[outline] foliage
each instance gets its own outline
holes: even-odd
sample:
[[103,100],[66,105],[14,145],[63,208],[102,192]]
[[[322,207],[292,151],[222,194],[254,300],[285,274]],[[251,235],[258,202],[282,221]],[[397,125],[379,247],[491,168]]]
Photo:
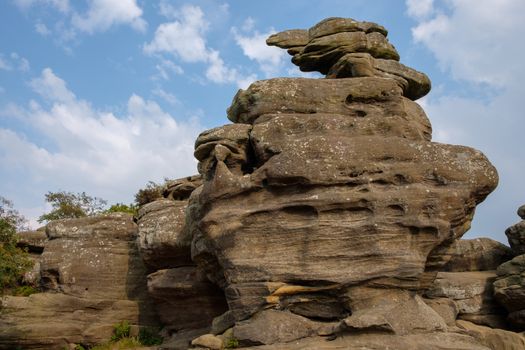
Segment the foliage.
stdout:
[[128,205],[121,203],[117,203],[112,205],[111,206],[103,212],[107,213],[111,213],[118,212],[128,213],[133,215],[136,216],[138,208],[138,206],[134,204],[130,204]]
[[86,350],[81,344],[77,344],[74,349],[75,350]]
[[95,215],[103,211],[103,209],[107,202],[101,198],[88,196],[85,192],[80,193],[76,193],[65,191],[61,191],[57,192],[48,192],[45,196],[46,201],[51,204],[53,209],[48,213],[43,214],[39,217],[38,222],[50,221],[59,219],[72,218],[76,218]]
[[230,337],[226,343],[225,347],[226,349],[230,349],[239,347],[239,340],[233,337],[231,339]]
[[23,277],[23,274],[31,268],[33,264],[29,258],[27,252],[21,249],[16,246],[17,240],[16,233],[17,229],[24,228],[25,220],[21,214],[14,210],[12,202],[0,196],[0,294],[4,294],[7,289],[16,288]]
[[154,201],[163,197],[162,194],[164,185],[156,183],[152,181],[149,181],[145,188],[139,190],[135,195],[135,201],[138,206],[141,206]]
[[13,291],[13,295],[18,296],[28,296],[32,294],[39,293],[40,291],[36,288],[32,286],[28,285],[23,285],[18,287]]
[[143,345],[149,346],[156,345],[160,345],[163,341],[163,337],[162,337],[158,334],[158,330],[149,328],[142,328],[139,333],[138,338],[139,342]]
[[130,336],[130,333],[131,327],[128,321],[123,321],[119,323],[114,325],[113,334],[110,340],[114,342]]

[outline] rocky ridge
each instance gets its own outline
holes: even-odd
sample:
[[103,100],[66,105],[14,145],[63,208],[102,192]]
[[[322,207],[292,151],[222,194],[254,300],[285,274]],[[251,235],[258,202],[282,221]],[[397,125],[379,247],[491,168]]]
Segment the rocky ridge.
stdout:
[[[129,216],[118,215],[50,223],[38,257],[39,267],[34,276],[47,292],[24,297],[6,297],[1,304],[8,312],[0,317],[0,350],[22,344],[27,349],[59,349],[76,344],[93,344],[110,331],[110,325],[126,319],[137,328],[160,323],[167,341],[159,349],[221,348],[286,349],[524,349],[525,312],[523,275],[525,268],[521,223],[506,231],[512,248],[488,239],[460,240],[469,227],[476,207],[497,185],[497,171],[483,154],[471,148],[431,142],[431,123],[415,100],[430,92],[430,80],[424,74],[401,64],[396,48],[388,42],[386,29],[377,24],[344,18],[329,18],[306,30],[291,30],[271,35],[267,44],[285,48],[302,71],[319,71],[326,79],[281,78],[259,81],[236,94],[226,115],[233,123],[203,132],[194,143],[199,175],[168,182],[161,199],[142,206],[134,223]],[[66,322],[46,322],[50,317]],[[523,206],[517,213],[525,217]]]

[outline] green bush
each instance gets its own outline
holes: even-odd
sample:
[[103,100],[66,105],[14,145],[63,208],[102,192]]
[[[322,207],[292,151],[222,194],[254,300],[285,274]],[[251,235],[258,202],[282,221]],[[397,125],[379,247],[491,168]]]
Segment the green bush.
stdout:
[[45,196],[46,201],[51,204],[53,209],[48,213],[43,214],[38,218],[38,222],[48,222],[53,220],[71,218],[77,218],[95,215],[102,212],[107,202],[105,200],[95,197],[91,197],[84,192],[80,193],[76,193],[65,191],[61,191],[57,192],[48,192]]
[[225,346],[226,349],[230,349],[239,347],[239,343],[238,339],[231,337],[233,338],[228,339]]
[[16,246],[17,242],[16,230],[24,227],[25,220],[13,207],[12,202],[0,196],[0,295],[2,295],[7,291],[15,288],[19,286],[24,274],[32,267],[33,263],[29,258],[27,252],[21,249]]
[[133,204],[128,205],[121,203],[117,203],[112,205],[111,206],[103,212],[108,213],[120,212],[132,214],[133,216],[137,216],[138,206]]
[[13,292],[13,295],[18,296],[28,296],[32,294],[39,293],[39,291],[38,289],[28,285],[18,286]]
[[139,190],[135,195],[135,203],[139,206],[141,206],[159,199],[163,198],[162,193],[165,185],[155,183],[154,181],[149,181],[145,188]]
[[111,338],[111,341],[115,342],[120,340],[124,338],[129,338],[130,334],[131,327],[128,321],[123,321],[119,323],[114,325],[113,334]]
[[162,337],[158,334],[158,330],[149,328],[142,328],[139,333],[138,338],[139,342],[143,345],[149,346],[156,345],[160,345],[163,341],[163,337]]

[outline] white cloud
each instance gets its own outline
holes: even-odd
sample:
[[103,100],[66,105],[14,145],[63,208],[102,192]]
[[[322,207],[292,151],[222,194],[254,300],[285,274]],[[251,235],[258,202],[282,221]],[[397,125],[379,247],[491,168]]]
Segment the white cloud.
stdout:
[[[272,29],[265,33],[259,33],[258,31],[254,31],[251,35],[243,35],[235,28],[231,29],[237,44],[242,48],[244,55],[258,63],[261,70],[267,78],[276,76],[279,72],[283,65],[284,60],[287,55],[285,50],[267,45],[266,40],[270,35],[276,32],[276,31]],[[249,31],[253,30],[254,24],[253,19],[248,18],[243,25],[243,29]]]
[[173,106],[179,105],[180,103],[179,99],[173,94],[168,92],[167,92],[161,88],[157,88],[152,91],[154,95],[159,97],[168,103]]
[[[161,54],[167,53],[172,55],[181,61],[187,63],[207,63],[208,65],[205,74],[206,78],[215,83],[236,83],[239,85],[244,84],[246,77],[242,76],[236,68],[229,67],[221,57],[219,51],[212,49],[207,46],[205,35],[209,28],[209,24],[201,8],[197,6],[186,5],[179,9],[168,3],[163,1],[161,2],[160,11],[166,17],[175,19],[174,21],[160,24],[156,30],[153,40],[143,45],[143,50],[146,54],[153,55],[157,55],[164,61]],[[160,69],[157,65],[161,77],[166,78],[165,70]]]
[[73,26],[81,31],[89,33],[102,32],[107,30],[114,25],[129,24],[135,29],[142,32],[146,30],[147,25],[146,21],[142,18],[143,11],[137,4],[136,0],[92,0],[89,4],[89,8],[85,14],[81,14],[75,13],[72,18],[72,22]]
[[[498,188],[478,209],[470,235],[485,235],[506,242],[504,229],[517,221],[516,210],[518,206],[525,203],[522,175],[525,171],[521,147],[518,140],[522,140],[522,97],[525,92],[522,83],[525,77],[522,61],[525,51],[525,42],[519,38],[522,21],[522,15],[525,11],[525,2],[518,0],[491,1],[483,0],[453,0],[435,4],[430,16],[425,18],[411,11],[418,23],[412,31],[415,42],[421,44],[432,52],[443,70],[451,75],[460,84],[461,94],[446,91],[449,86],[431,92],[423,101],[424,107],[432,122],[435,141],[472,146],[484,152],[499,171],[500,181]],[[478,89],[490,90],[490,94],[481,97],[474,92]],[[406,2],[410,10],[411,1]]]
[[518,24],[522,23],[523,15],[525,11],[525,2],[520,0],[506,0],[502,1],[482,0],[445,1],[449,6],[448,11],[449,15],[443,10],[435,9],[436,15],[432,18],[425,20],[418,18],[419,23],[412,31],[414,39],[428,47],[434,54],[444,69],[448,69],[455,78],[480,83],[485,83],[502,86],[513,77],[516,72],[523,72],[522,61],[516,57],[523,57],[524,51]]
[[12,52],[7,58],[0,52],[0,70],[4,70],[9,71],[17,70],[23,72],[27,72],[30,70],[30,66],[29,62],[26,58],[22,57],[16,52]]
[[51,6],[64,13],[69,12],[70,8],[69,0],[14,0],[16,5],[23,10],[26,10],[33,6],[38,5],[42,5]]
[[43,36],[47,36],[51,34],[52,33],[50,29],[43,23],[41,22],[37,22],[35,25],[35,31],[41,35]]
[[179,75],[184,73],[184,70],[179,66],[170,60],[159,57],[160,61],[155,67],[157,71],[157,74],[152,77],[154,80],[161,79],[165,80],[169,80],[171,74],[175,74]]
[[406,3],[407,7],[407,11],[410,16],[418,18],[424,18],[429,16],[434,12],[433,4],[433,0],[407,0]]
[[[134,94],[128,100],[126,112],[119,116],[93,108],[89,102],[78,98],[67,87],[66,83],[47,67],[40,77],[31,81],[31,86],[51,104],[46,108],[32,101],[27,107],[13,106],[0,114],[18,118],[40,136],[36,141],[26,139],[23,134],[4,128],[0,128],[0,156],[6,181],[0,184],[0,193],[20,204],[20,208],[30,208],[43,199],[44,192],[61,189],[75,191],[83,191],[107,199],[111,202],[130,202],[134,193],[149,180],[159,181],[165,177],[179,177],[196,173],[196,162],[193,156],[193,143],[201,127],[195,119],[185,122],[178,121],[160,107],[157,103]],[[17,187],[10,186],[9,179],[16,179]],[[24,214],[32,216],[29,209]]]
[[208,28],[209,24],[204,18],[204,14],[200,8],[196,6],[186,5],[178,12],[176,12],[178,20],[171,22],[161,24],[156,30],[154,38],[150,43],[144,45],[144,51],[149,54],[167,52],[172,54],[185,62],[203,62],[207,61],[209,55],[204,34]]

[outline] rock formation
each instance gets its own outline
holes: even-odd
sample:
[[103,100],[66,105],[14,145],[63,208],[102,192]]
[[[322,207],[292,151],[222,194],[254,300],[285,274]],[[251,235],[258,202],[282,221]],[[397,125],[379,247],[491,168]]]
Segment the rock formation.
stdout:
[[525,338],[512,330],[522,330],[525,324],[524,285],[521,279],[525,266],[521,244],[523,234],[518,228],[510,233],[512,249],[489,239],[459,240],[469,227],[476,207],[497,185],[497,172],[481,152],[465,147],[431,142],[431,123],[415,100],[430,92],[430,82],[426,75],[401,64],[396,49],[387,40],[387,30],[378,24],[331,17],[306,30],[289,30],[270,36],[267,44],[285,48],[302,71],[319,71],[326,79],[280,78],[259,81],[237,93],[226,115],[233,123],[203,132],[194,143],[199,175],[168,182],[161,199],[142,206],[134,224],[129,217],[119,215],[49,223],[37,278],[48,292],[25,297],[6,297],[2,305],[9,313],[0,316],[0,350],[21,344],[28,349],[57,349],[71,343],[91,344],[108,333],[108,326],[126,318],[138,327],[159,321],[167,338],[161,349],[221,349],[225,347],[272,349],[525,349]]
[[71,344],[94,345],[108,340],[112,335],[114,324],[125,320],[136,326],[156,326],[158,322],[146,292],[146,271],[135,242],[137,235],[137,227],[130,214],[115,213],[94,217],[54,221],[48,224],[45,232],[47,239],[42,243],[41,230],[33,234],[23,234],[22,244],[41,247],[43,251],[38,260],[39,274],[39,283],[44,292],[26,297],[4,297],[0,309],[0,349],[13,349],[18,347],[25,349],[63,349]]
[[[509,324],[516,330],[525,331],[525,220],[508,228],[505,232],[509,240],[510,245],[517,255],[513,259],[502,264],[497,269],[497,277],[494,283],[495,293],[495,298],[509,311],[508,320]],[[518,208],[518,215],[523,219],[525,219],[525,205]]]

